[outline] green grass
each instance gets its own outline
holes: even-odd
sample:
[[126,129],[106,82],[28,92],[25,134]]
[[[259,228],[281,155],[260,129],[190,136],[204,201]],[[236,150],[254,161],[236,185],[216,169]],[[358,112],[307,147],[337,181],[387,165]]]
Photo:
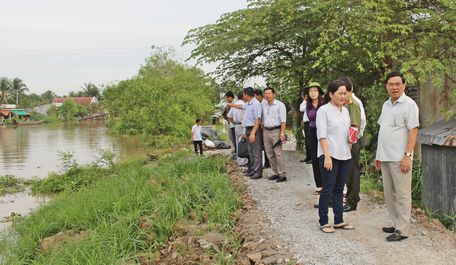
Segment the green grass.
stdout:
[[[204,158],[190,158],[184,152],[162,158],[155,166],[144,166],[144,161],[140,160],[126,162],[113,166],[111,176],[101,177],[89,186],[80,188],[77,192],[63,192],[46,205],[14,224],[13,228],[20,235],[14,245],[7,239],[0,240],[0,250],[6,257],[6,264],[124,264],[131,261],[136,262],[135,257],[137,253],[155,253],[173,234],[173,226],[179,220],[194,215],[202,222],[219,227],[221,232],[230,234],[233,226],[232,213],[240,207],[240,199],[224,170],[224,159],[220,157]],[[39,245],[43,238],[71,229],[82,229],[88,231],[88,238],[78,241],[67,241],[61,248],[42,251]],[[143,218],[150,221],[150,229],[141,229],[139,223]]]
[[366,173],[361,176],[360,189],[361,193],[363,193],[367,194],[372,190],[383,191],[383,187],[381,178],[379,174],[371,173]]
[[13,176],[9,175],[4,175],[6,176],[0,176],[0,195],[10,194],[22,191],[24,190],[24,181],[21,180]]

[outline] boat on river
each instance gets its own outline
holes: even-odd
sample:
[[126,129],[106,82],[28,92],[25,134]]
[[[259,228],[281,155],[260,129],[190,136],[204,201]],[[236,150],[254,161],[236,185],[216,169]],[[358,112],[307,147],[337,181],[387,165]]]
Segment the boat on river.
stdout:
[[35,125],[39,125],[44,123],[44,120],[36,121],[19,121],[19,119],[16,123],[17,126],[22,126]]

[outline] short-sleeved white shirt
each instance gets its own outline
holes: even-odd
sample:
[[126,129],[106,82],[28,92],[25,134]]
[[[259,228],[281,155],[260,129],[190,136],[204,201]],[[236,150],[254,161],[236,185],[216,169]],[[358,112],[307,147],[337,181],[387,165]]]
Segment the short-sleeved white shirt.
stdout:
[[[346,160],[351,159],[351,154],[348,142],[350,123],[350,118],[348,109],[343,106],[341,110],[336,106],[330,102],[318,108],[316,120],[317,134],[318,141],[319,139],[326,138],[329,152],[332,158],[340,160]],[[319,140],[318,144],[318,149],[317,156],[319,157],[324,154]]]
[[236,125],[237,124],[241,124],[243,121],[244,110],[243,108],[245,104],[245,102],[244,101],[239,99],[234,104],[240,105],[243,107],[240,109],[232,107],[227,115],[230,118],[232,118]]
[[262,103],[261,102],[263,111],[262,123],[264,127],[273,127],[280,126],[282,122],[286,124],[286,108],[284,104],[280,101],[275,99],[272,103],[273,104],[269,104],[265,99]]
[[361,112],[361,119],[360,126],[357,137],[359,139],[363,136],[367,123],[367,121],[363,104],[361,100],[357,97],[356,97],[354,93],[352,93],[352,97],[358,104],[360,108]]
[[202,141],[201,130],[201,126],[196,124],[192,126],[192,137],[193,141]]
[[378,137],[378,142],[376,155],[376,159],[382,161],[401,161],[405,153],[408,140],[408,135],[410,130],[419,127],[419,112],[417,104],[409,97],[403,93],[393,104],[390,97],[383,105],[381,114],[378,123],[380,126]]
[[306,107],[307,105],[306,101],[303,101],[300,105],[300,112],[303,112],[303,122],[309,122],[309,119],[307,115],[307,111]]

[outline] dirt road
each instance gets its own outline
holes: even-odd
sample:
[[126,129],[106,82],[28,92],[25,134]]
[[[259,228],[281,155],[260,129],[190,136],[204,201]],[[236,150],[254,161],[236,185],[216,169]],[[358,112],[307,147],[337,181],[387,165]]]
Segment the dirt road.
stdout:
[[[409,238],[400,242],[389,242],[385,240],[386,234],[381,231],[382,226],[387,225],[389,219],[385,205],[370,200],[367,195],[363,195],[357,211],[344,213],[344,220],[355,226],[353,231],[337,231],[333,234],[324,234],[319,229],[317,209],[313,208],[313,204],[318,203],[318,196],[313,195],[314,185],[311,166],[300,162],[301,155],[297,152],[289,150],[286,154],[288,181],[280,183],[266,179],[273,171],[265,170],[263,179],[255,180],[244,178],[249,190],[250,195],[257,201],[259,209],[264,212],[270,223],[270,227],[277,236],[289,246],[298,264],[443,264],[456,264],[456,235],[452,232],[442,228],[438,223],[431,222],[422,216],[415,216],[412,221]],[[333,219],[330,208],[330,223]]]

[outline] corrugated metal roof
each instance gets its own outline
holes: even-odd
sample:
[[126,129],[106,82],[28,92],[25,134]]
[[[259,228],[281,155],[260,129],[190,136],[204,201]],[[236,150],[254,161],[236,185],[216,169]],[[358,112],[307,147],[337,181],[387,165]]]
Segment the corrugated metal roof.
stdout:
[[432,145],[449,146],[456,147],[456,119],[452,119],[450,120],[446,120],[438,122],[424,129],[420,130],[419,134],[418,141],[423,144]]
[[10,110],[0,110],[0,114],[2,114],[4,116],[8,116],[10,114]]
[[28,115],[30,115],[27,111],[23,110],[11,110],[11,112],[17,115],[23,116]]

